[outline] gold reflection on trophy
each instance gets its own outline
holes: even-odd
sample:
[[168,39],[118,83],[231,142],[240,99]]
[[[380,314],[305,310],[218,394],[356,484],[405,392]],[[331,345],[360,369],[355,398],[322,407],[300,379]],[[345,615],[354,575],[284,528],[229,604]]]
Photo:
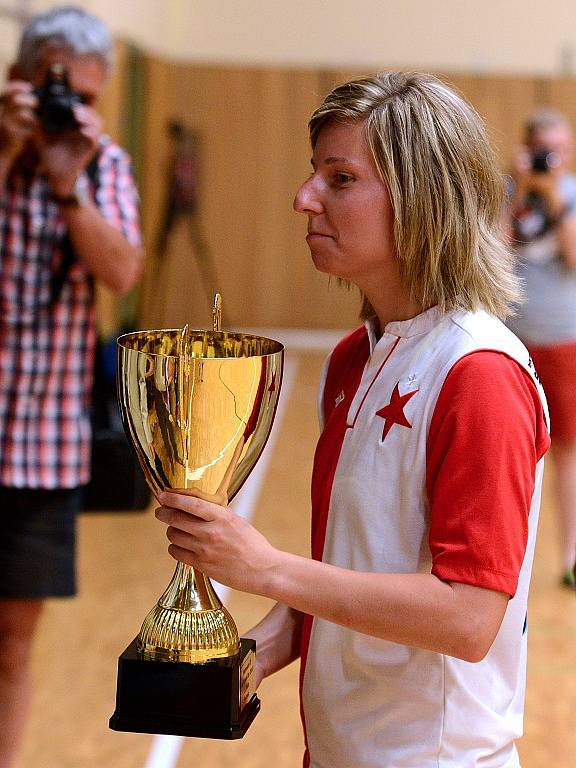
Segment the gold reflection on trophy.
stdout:
[[[219,328],[220,300],[217,294],[213,315],[214,331],[183,329],[139,331],[118,338],[118,391],[123,420],[149,484],[156,496],[164,489],[177,489],[225,505],[242,486],[263,450],[273,422],[281,384],[284,348],[279,342],[255,335],[222,332]],[[189,566],[178,563],[172,580],[156,605],[145,619],[138,637],[138,648],[141,658],[198,663],[235,655],[239,650],[239,636],[234,621],[216,594],[207,576]]]

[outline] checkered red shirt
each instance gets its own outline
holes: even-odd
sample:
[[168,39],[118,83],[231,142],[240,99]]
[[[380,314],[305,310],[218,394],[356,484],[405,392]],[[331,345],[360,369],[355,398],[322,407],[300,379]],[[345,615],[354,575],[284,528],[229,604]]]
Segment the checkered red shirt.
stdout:
[[[11,173],[0,202],[0,486],[33,488],[71,488],[88,483],[90,468],[90,423],[89,412],[93,378],[94,350],[96,335],[92,283],[89,273],[80,261],[73,261],[59,295],[53,299],[52,277],[63,260],[61,247],[66,227],[44,177],[22,170]],[[99,156],[95,202],[105,219],[121,231],[133,245],[140,243],[138,198],[127,153],[108,139],[103,139]]]

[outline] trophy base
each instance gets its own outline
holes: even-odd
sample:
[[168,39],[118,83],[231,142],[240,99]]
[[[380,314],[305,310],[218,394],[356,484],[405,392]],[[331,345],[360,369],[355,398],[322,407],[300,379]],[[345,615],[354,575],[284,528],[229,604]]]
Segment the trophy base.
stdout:
[[241,652],[232,658],[218,659],[201,664],[140,659],[135,639],[119,657],[116,703],[116,709],[109,722],[111,730],[220,739],[237,739],[243,737],[260,709],[260,702],[254,689],[255,640],[241,638]]

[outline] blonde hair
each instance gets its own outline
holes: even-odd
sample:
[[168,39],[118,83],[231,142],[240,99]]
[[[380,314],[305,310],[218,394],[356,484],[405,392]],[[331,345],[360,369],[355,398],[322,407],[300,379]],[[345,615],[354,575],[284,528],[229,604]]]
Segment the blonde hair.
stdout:
[[[505,187],[481,118],[465,100],[440,80],[428,74],[389,72],[348,82],[335,88],[313,114],[309,123],[311,143],[315,146],[320,130],[330,122],[364,122],[369,147],[380,175],[388,187],[394,212],[394,236],[402,277],[412,296],[425,306],[437,305],[441,311],[464,309],[474,311],[482,307],[504,319],[521,297],[518,278],[514,274],[514,256],[505,241],[501,225]],[[374,313],[365,296],[361,315],[364,319]]]

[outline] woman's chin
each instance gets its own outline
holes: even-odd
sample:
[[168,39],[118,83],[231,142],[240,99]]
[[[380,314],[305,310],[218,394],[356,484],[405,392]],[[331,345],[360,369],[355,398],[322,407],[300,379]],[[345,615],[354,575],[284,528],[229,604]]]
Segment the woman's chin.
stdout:
[[312,253],[312,261],[317,271],[318,271],[336,278],[348,279],[346,275],[342,274],[345,270],[338,269],[331,259],[327,258],[322,254]]

